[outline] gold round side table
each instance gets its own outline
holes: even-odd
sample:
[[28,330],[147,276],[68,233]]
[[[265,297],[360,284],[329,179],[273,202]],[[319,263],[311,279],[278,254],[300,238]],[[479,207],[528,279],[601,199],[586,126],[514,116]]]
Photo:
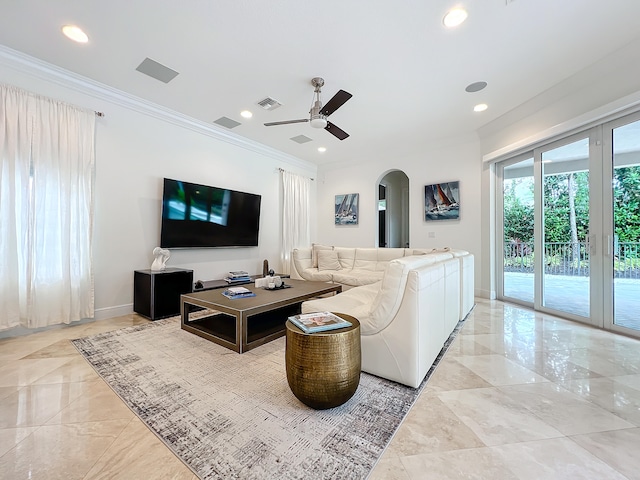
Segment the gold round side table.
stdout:
[[301,330],[290,321],[286,321],[286,369],[288,383],[294,395],[306,405],[315,409],[327,409],[341,405],[350,399],[356,391],[359,384],[361,369],[360,325],[357,319],[348,315],[337,313],[335,314],[352,323],[351,327],[308,334]]

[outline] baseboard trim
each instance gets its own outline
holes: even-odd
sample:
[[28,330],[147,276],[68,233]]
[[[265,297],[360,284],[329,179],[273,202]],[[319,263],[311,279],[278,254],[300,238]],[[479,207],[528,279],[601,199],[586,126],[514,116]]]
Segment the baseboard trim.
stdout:
[[94,310],[94,320],[103,320],[120,316],[128,315],[133,313],[133,304],[127,304],[119,306],[107,307]]

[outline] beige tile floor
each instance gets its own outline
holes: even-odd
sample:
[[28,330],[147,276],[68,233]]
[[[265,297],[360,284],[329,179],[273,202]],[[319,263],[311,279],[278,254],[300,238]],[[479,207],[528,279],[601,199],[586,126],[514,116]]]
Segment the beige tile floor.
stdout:
[[[371,475],[371,480],[462,479],[640,479],[640,341],[591,328],[496,301],[479,300],[477,305]],[[141,317],[131,315],[0,341],[0,479],[24,479],[178,479],[193,480],[197,478],[143,425],[82,359],[68,340],[148,321]]]

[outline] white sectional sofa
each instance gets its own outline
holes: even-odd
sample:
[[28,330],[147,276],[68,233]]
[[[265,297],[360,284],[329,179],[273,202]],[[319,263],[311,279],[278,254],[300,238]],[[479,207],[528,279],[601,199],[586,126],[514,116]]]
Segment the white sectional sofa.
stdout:
[[[427,255],[438,260],[444,260],[455,257],[459,261],[460,303],[459,319],[463,318],[471,309],[474,304],[474,256],[466,251],[447,248],[375,248],[343,247],[314,244],[310,247],[294,249],[291,256],[291,265],[290,269],[292,278],[314,281],[322,281],[342,284],[345,291],[351,288],[375,283],[381,280],[388,264],[392,260],[409,256],[420,256]],[[448,268],[450,278],[452,266]]]
[[[461,318],[465,317],[473,306],[473,256],[460,250],[457,257],[449,251],[431,251],[415,255],[415,249],[378,249],[383,250],[411,250],[410,254],[368,265],[373,278],[380,270],[380,279],[366,285],[355,286],[335,296],[307,301],[302,304],[302,312],[329,311],[351,315],[360,320],[361,328],[362,370],[369,373],[413,387],[419,386],[449,336]],[[343,258],[354,258],[353,265],[360,252],[355,252]],[[384,257],[392,252],[378,252]],[[367,252],[367,258],[372,259],[371,252]],[[308,252],[303,252],[302,259],[306,258]],[[465,298],[470,292],[472,299]],[[360,271],[352,268],[351,273]],[[325,282],[333,279],[324,277]],[[471,278],[463,281],[465,275]]]

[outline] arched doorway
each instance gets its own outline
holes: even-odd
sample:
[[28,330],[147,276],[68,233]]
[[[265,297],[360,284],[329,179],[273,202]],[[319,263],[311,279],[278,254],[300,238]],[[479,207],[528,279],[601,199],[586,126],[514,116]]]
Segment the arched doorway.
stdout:
[[376,244],[380,247],[396,248],[401,247],[409,247],[409,179],[403,171],[393,170],[384,174],[378,182],[377,187],[378,231]]

